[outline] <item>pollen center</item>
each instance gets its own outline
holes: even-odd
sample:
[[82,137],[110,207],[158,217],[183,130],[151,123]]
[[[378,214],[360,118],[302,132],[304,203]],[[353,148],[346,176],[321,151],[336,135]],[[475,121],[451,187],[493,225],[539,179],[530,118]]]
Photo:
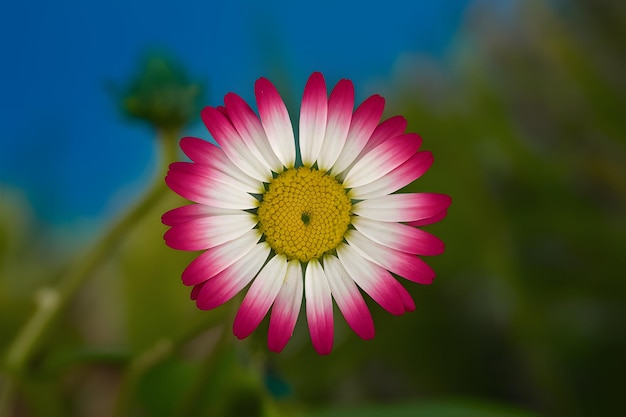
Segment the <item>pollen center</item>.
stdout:
[[341,242],[350,223],[351,201],[347,196],[346,191],[334,178],[316,169],[301,167],[286,170],[271,181],[267,190],[264,194],[258,210],[259,228],[272,248],[278,253],[286,255],[289,259],[297,259],[303,262],[319,257],[337,247]]

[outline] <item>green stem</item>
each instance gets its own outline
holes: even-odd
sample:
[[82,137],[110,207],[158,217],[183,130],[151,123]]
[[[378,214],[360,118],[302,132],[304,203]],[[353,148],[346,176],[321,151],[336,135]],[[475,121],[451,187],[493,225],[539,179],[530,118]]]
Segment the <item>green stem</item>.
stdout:
[[120,417],[132,414],[128,412],[131,405],[131,396],[143,374],[168,358],[174,351],[175,345],[170,339],[161,339],[154,345],[137,356],[128,366],[121,384],[119,394],[113,412],[113,416]]
[[170,131],[160,133],[159,141],[161,150],[161,168],[154,183],[144,197],[133,206],[119,219],[87,253],[80,257],[68,268],[67,272],[61,279],[58,288],[42,290],[37,298],[36,311],[8,348],[5,363],[6,367],[14,376],[19,377],[28,366],[34,353],[44,337],[54,325],[59,316],[63,312],[85,280],[95,271],[115,248],[123,236],[137,223],[140,218],[166,194],[167,187],[163,183],[163,174],[169,162],[175,159],[176,151],[176,132]]
[[[187,342],[193,339],[205,331],[212,326],[216,325],[214,316],[207,320],[205,319],[195,324],[179,335],[169,339],[160,339],[153,345],[139,354],[135,356],[127,368],[120,386],[119,392],[113,412],[113,417],[121,417],[132,414],[130,410],[132,406],[132,396],[135,391],[141,379],[147,372],[167,359],[174,354]],[[227,337],[230,333],[226,329],[229,327],[219,324],[219,329],[220,335],[215,347],[209,352],[209,357],[213,357],[223,346]]]
[[[202,398],[209,380],[215,375],[216,366],[218,360],[224,352],[232,338],[231,326],[223,325],[220,330],[219,338],[214,346],[205,357],[199,365],[200,369],[194,380],[182,399],[174,415],[179,416],[189,416],[197,413],[196,409],[199,402]],[[233,303],[231,299],[231,319],[227,322],[232,322],[240,302]]]

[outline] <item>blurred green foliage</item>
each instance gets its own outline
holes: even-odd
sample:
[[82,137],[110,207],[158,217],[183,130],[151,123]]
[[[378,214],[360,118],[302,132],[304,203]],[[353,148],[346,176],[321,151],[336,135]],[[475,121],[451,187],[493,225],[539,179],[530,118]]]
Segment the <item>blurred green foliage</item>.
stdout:
[[[103,266],[88,281],[20,379],[9,408],[15,416],[120,415],[294,416],[407,415],[447,416],[610,415],[620,408],[626,344],[626,292],[624,247],[626,240],[626,145],[624,64],[626,53],[620,40],[626,38],[626,5],[606,0],[591,2],[557,2],[551,9],[541,2],[523,2],[511,15],[492,16],[489,9],[475,8],[448,63],[440,65],[419,57],[402,61],[386,94],[389,115],[403,114],[435,156],[435,166],[408,190],[443,192],[453,196],[453,204],[445,221],[427,228],[448,243],[445,255],[427,260],[439,274],[433,286],[406,285],[416,300],[417,311],[397,318],[370,302],[377,329],[376,339],[366,342],[357,338],[337,314],[335,350],[328,358],[314,354],[302,315],[293,338],[283,353],[276,355],[265,349],[266,321],[247,341],[238,341],[229,333],[237,300],[208,313],[197,310],[177,277],[195,255],[165,248],[159,218],[163,212],[183,202],[172,194],[150,209]],[[3,188],[0,227],[0,352],[4,352],[33,307],[33,295],[61,272],[70,255],[50,249],[24,204]],[[7,375],[0,377],[0,389],[11,387]],[[475,398],[465,402],[448,398]]]

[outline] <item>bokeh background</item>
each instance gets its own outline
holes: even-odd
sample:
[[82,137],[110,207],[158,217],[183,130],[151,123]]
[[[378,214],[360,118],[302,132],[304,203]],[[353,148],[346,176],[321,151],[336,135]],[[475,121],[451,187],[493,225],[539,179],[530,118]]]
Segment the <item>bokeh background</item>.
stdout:
[[[2,104],[0,146],[0,355],[0,416],[171,416],[176,415],[239,416],[566,416],[613,415],[623,404],[626,340],[626,124],[623,113],[626,108],[626,5],[618,1],[475,0],[299,3],[286,1],[88,2],[76,1],[13,3],[0,6]],[[193,104],[220,105],[224,94],[233,90],[253,104],[253,83],[261,75],[275,82],[296,118],[303,85],[311,71],[322,71],[331,85],[341,78],[353,79],[359,100],[378,92],[387,98],[386,116],[403,114],[435,156],[434,167],[408,190],[442,192],[454,197],[447,219],[428,228],[447,242],[447,253],[428,260],[439,276],[431,286],[406,285],[416,301],[416,312],[393,318],[372,302],[377,338],[362,342],[338,316],[334,352],[323,358],[313,352],[302,314],[290,345],[278,356],[265,348],[266,322],[246,341],[238,341],[229,332],[237,300],[208,313],[197,310],[178,277],[194,255],[170,250],[162,242],[161,213],[182,203],[173,193],[165,193],[141,207],[69,300],[19,368],[11,366],[11,349],[31,317],[133,205],[162,180],[163,127],[142,121],[135,102],[145,89],[164,84],[192,86]],[[195,113],[184,113],[186,123],[167,132],[210,139]]]

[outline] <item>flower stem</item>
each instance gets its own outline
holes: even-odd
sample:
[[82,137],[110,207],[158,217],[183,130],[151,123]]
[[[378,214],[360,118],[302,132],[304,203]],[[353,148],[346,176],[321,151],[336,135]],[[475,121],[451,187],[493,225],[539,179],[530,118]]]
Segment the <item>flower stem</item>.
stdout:
[[165,195],[167,188],[163,182],[163,174],[169,162],[175,159],[177,132],[173,131],[159,133],[160,156],[161,160],[159,174],[146,194],[117,221],[88,252],[76,259],[69,267],[56,289],[45,289],[40,292],[36,300],[36,309],[33,315],[18,334],[12,344],[8,347],[5,362],[6,369],[15,376],[19,377],[29,365],[32,356],[45,336],[54,325],[57,319],[67,306],[83,283],[102,263],[115,248],[124,235],[129,232],[142,216]]
[[[201,362],[199,371],[195,378],[183,397],[174,415],[179,416],[187,416],[196,414],[199,400],[203,398],[203,395],[211,377],[215,376],[216,367],[218,359],[222,356],[230,341],[232,336],[231,327],[222,325],[219,331],[219,335],[215,344]],[[231,315],[233,319],[237,310],[233,306],[237,306],[241,303],[231,303]]]
[[[132,406],[132,396],[135,392],[143,376],[152,369],[169,358],[181,349],[183,345],[209,329],[218,333],[219,337],[214,348],[210,350],[209,357],[213,357],[218,352],[222,349],[228,334],[227,327],[222,324],[216,324],[214,317],[207,320],[203,320],[193,325],[182,333],[172,338],[159,339],[154,345],[136,355],[127,368],[121,382],[119,391],[112,415],[115,417],[120,417],[132,414],[131,410]],[[176,414],[179,415],[191,415],[189,414]]]
[[129,409],[131,406],[131,396],[143,374],[167,358],[173,353],[175,346],[171,340],[167,339],[161,339],[148,349],[137,356],[128,366],[124,377],[122,381],[119,394],[112,414],[114,417],[121,416],[130,415]]

